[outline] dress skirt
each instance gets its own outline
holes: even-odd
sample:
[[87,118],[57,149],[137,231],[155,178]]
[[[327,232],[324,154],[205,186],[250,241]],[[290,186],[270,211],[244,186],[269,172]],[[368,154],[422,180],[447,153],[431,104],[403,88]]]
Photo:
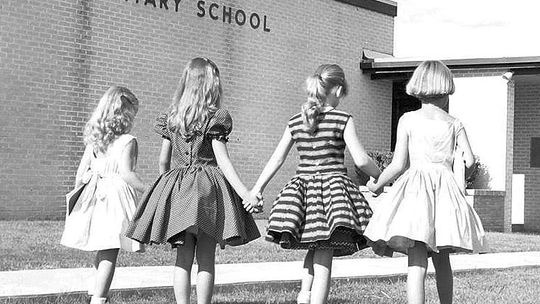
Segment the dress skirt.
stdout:
[[270,214],[266,239],[275,243],[286,249],[333,249],[335,256],[349,255],[359,250],[367,247],[363,233],[372,214],[371,208],[357,187],[345,174],[315,174],[313,175],[297,175],[284,187],[273,204]]
[[135,211],[136,192],[122,178],[117,175],[103,176],[89,172],[85,181],[86,185],[79,198],[75,204],[72,211],[67,215],[64,230],[61,241],[61,245],[86,251],[93,251],[120,248],[127,251],[138,252],[144,251],[143,245],[124,236],[125,231]]
[[243,207],[242,200],[227,181],[219,167],[207,165],[192,165],[173,169],[160,176],[157,180],[143,196],[132,221],[125,235],[142,243],[149,244],[170,242],[174,247],[183,244],[185,232],[197,233],[202,232],[214,238],[223,249],[225,245],[235,246],[245,244],[259,237],[259,232],[253,217]]
[[470,204],[466,201],[464,193],[455,180],[452,171],[444,166],[430,165],[425,167],[412,168],[406,171],[394,184],[391,191],[387,193],[386,199],[382,200],[367,228],[365,234],[375,253],[391,257],[395,251],[407,254],[409,248],[413,247],[417,241],[425,244],[429,253],[442,251],[459,252],[485,252],[487,248],[484,231],[479,217]]

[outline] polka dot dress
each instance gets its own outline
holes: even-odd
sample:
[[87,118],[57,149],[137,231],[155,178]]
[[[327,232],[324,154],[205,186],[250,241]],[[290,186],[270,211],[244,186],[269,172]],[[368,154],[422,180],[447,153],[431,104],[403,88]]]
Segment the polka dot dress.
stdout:
[[217,165],[211,142],[215,139],[226,141],[232,129],[232,118],[226,110],[220,109],[209,119],[207,125],[202,133],[186,140],[178,134],[170,131],[167,125],[167,115],[161,115],[157,120],[155,131],[165,139],[170,140],[172,145],[172,169],[160,176],[143,196],[132,221],[126,232],[127,236],[140,242],[148,244],[170,242],[174,247],[183,244],[186,232],[197,233],[201,231],[213,237],[222,249],[226,245],[235,246],[245,244],[259,237],[258,229],[251,215],[243,207],[242,200],[230,185]]

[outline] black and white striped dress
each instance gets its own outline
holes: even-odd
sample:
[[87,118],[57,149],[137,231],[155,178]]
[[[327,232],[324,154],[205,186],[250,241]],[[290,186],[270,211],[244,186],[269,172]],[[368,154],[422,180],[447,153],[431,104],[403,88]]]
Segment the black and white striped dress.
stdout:
[[300,157],[300,161],[295,176],[287,183],[274,202],[270,214],[266,240],[280,244],[283,248],[298,249],[334,249],[334,256],[348,255],[367,247],[363,233],[372,214],[372,210],[358,188],[347,175],[344,159],[345,142],[343,136],[345,127],[350,117],[348,113],[334,109],[320,114],[318,128],[313,134],[305,130],[300,113],[293,116],[289,121],[288,126]]

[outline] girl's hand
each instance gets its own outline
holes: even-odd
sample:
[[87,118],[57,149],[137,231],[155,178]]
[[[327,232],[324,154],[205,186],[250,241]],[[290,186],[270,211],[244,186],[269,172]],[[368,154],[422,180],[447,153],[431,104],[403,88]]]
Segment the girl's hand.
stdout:
[[383,191],[383,187],[378,187],[377,182],[378,181],[374,179],[370,179],[366,185],[371,192],[375,194],[375,196],[376,196],[380,195]]
[[247,211],[250,213],[254,213],[258,212],[257,207],[259,203],[259,199],[256,193],[249,192],[247,196],[243,198],[243,205],[246,211]]
[[256,208],[255,213],[259,213],[263,212],[263,208],[264,204],[262,193],[258,192],[256,194],[258,201]]

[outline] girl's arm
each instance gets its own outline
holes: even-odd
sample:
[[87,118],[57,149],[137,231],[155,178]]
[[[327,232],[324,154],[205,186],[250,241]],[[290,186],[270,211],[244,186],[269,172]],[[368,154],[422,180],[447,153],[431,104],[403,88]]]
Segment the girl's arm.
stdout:
[[144,192],[147,187],[143,182],[135,171],[137,162],[138,152],[138,148],[137,141],[133,138],[126,146],[122,152],[121,159],[119,163],[119,172],[124,181],[135,189],[139,191]]
[[283,135],[274,152],[264,168],[252,190],[251,189],[252,194],[262,193],[267,184],[282,165],[286,158],[291,148],[293,143],[290,131],[288,127],[285,130]]
[[464,159],[465,161],[465,165],[467,168],[471,168],[475,163],[475,159],[471,148],[470,145],[467,134],[466,135],[465,129],[461,129],[463,130],[458,134],[457,139],[457,144],[463,152]]
[[357,136],[352,116],[347,123],[345,127],[344,134],[344,139],[347,146],[353,158],[355,165],[370,176],[374,177],[375,179],[378,178],[381,173],[380,169],[377,166],[373,161],[367,154],[363,146],[359,140]]
[[167,139],[163,139],[159,159],[159,173],[162,174],[170,170],[171,156],[172,150],[171,141]]
[[229,156],[227,147],[225,142],[217,139],[212,139],[212,145],[213,151],[218,165],[227,180],[238,194],[243,200],[244,207],[248,212],[252,213],[256,211],[256,207],[258,203],[258,199],[256,195],[252,195],[247,188],[238,175],[231,161]]
[[372,192],[376,193],[380,193],[385,185],[396,178],[398,176],[406,169],[409,161],[408,156],[408,135],[405,129],[403,116],[398,122],[397,133],[397,139],[394,153],[392,161],[375,182],[369,182],[368,187]]
[[80,163],[77,170],[75,182],[75,188],[79,187],[82,183],[82,178],[84,173],[88,170],[90,166],[91,158],[93,151],[93,149],[91,145],[87,145],[86,147]]

